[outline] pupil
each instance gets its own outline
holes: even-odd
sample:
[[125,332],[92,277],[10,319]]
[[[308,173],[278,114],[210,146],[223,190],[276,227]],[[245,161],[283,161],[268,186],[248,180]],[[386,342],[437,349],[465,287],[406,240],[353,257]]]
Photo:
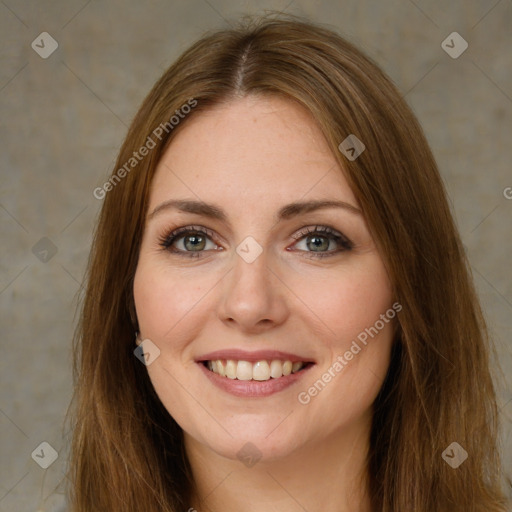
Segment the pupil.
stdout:
[[191,247],[193,251],[195,247],[196,248],[203,249],[204,247],[204,238],[201,236],[195,235],[191,235],[186,238],[185,245],[189,250]]
[[[322,248],[326,249],[327,249],[328,245],[328,241],[327,240],[327,245],[326,247],[325,244],[326,238],[322,237],[314,236],[316,237],[311,237],[312,242],[308,242],[308,246],[310,249],[312,245],[315,248],[321,248],[322,244],[324,247]],[[321,243],[323,239],[324,243]]]

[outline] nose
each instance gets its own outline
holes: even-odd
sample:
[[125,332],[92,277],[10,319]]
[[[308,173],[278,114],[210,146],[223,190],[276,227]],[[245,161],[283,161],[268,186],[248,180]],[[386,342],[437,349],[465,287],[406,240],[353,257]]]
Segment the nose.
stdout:
[[235,252],[234,259],[234,266],[224,279],[224,285],[218,311],[219,317],[228,326],[235,327],[247,333],[254,333],[264,332],[285,322],[289,315],[289,291],[283,283],[282,279],[278,277],[277,272],[269,267],[269,261],[264,250],[255,260],[250,263],[246,261]]

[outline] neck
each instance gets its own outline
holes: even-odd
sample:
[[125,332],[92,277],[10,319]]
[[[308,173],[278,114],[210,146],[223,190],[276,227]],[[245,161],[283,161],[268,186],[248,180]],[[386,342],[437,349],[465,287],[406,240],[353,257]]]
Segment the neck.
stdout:
[[369,433],[371,418],[365,418],[342,431],[333,432],[330,436],[302,446],[286,456],[269,460],[261,460],[251,467],[247,467],[238,460],[227,459],[185,434],[185,446],[190,463],[196,488],[191,509],[215,512],[231,512],[243,510],[247,512],[284,512],[301,510],[321,510],[325,512],[371,512],[367,476],[367,456],[369,444]]

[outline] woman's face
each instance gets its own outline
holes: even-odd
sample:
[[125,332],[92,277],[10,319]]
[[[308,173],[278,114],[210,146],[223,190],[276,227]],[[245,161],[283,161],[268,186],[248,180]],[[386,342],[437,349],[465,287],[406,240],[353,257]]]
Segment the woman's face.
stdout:
[[[388,368],[395,313],[389,279],[354,196],[316,123],[302,107],[281,98],[248,96],[193,116],[176,136],[161,159],[152,184],[148,214],[134,285],[134,296],[140,331],[146,347],[157,345],[160,355],[147,366],[151,382],[165,407],[183,429],[188,442],[233,459],[242,448],[267,459],[289,455],[304,446],[314,446],[330,436],[342,436],[359,425],[368,425],[372,405]],[[338,206],[315,208],[314,202],[338,202]]]

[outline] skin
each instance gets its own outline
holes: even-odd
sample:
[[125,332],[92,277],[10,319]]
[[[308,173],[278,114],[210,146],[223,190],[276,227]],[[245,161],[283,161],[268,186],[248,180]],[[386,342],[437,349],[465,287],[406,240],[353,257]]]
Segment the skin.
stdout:
[[[194,115],[180,130],[161,159],[152,184],[147,220],[134,283],[134,298],[142,338],[157,344],[161,354],[147,369],[159,398],[185,432],[185,444],[198,490],[190,506],[199,510],[294,511],[298,510],[349,511],[370,511],[365,477],[372,405],[388,369],[394,327],[391,321],[306,405],[296,398],[322,376],[365,328],[372,326],[393,304],[390,281],[362,214],[339,208],[320,209],[277,222],[274,217],[281,206],[298,200],[325,199],[342,200],[358,209],[358,204],[312,115],[292,101],[271,97],[248,96]],[[237,398],[212,385],[194,359],[215,349],[240,348],[247,350],[275,349],[298,354],[317,362],[299,382],[267,398]],[[199,258],[189,258],[162,248],[160,238],[182,226],[204,226],[215,234],[206,241]],[[230,223],[169,208],[150,215],[160,204],[171,199],[192,199],[214,203],[223,209]],[[347,236],[354,248],[334,253],[341,245],[320,232],[322,248],[307,246],[314,236],[291,237],[306,227],[327,226]],[[237,254],[236,247],[249,235],[264,249],[250,265]],[[236,454],[248,441],[256,447],[261,458],[253,467],[246,467]],[[174,249],[192,252],[190,240],[182,237],[174,242]],[[323,258],[315,257],[316,253],[329,251],[333,255]]]

